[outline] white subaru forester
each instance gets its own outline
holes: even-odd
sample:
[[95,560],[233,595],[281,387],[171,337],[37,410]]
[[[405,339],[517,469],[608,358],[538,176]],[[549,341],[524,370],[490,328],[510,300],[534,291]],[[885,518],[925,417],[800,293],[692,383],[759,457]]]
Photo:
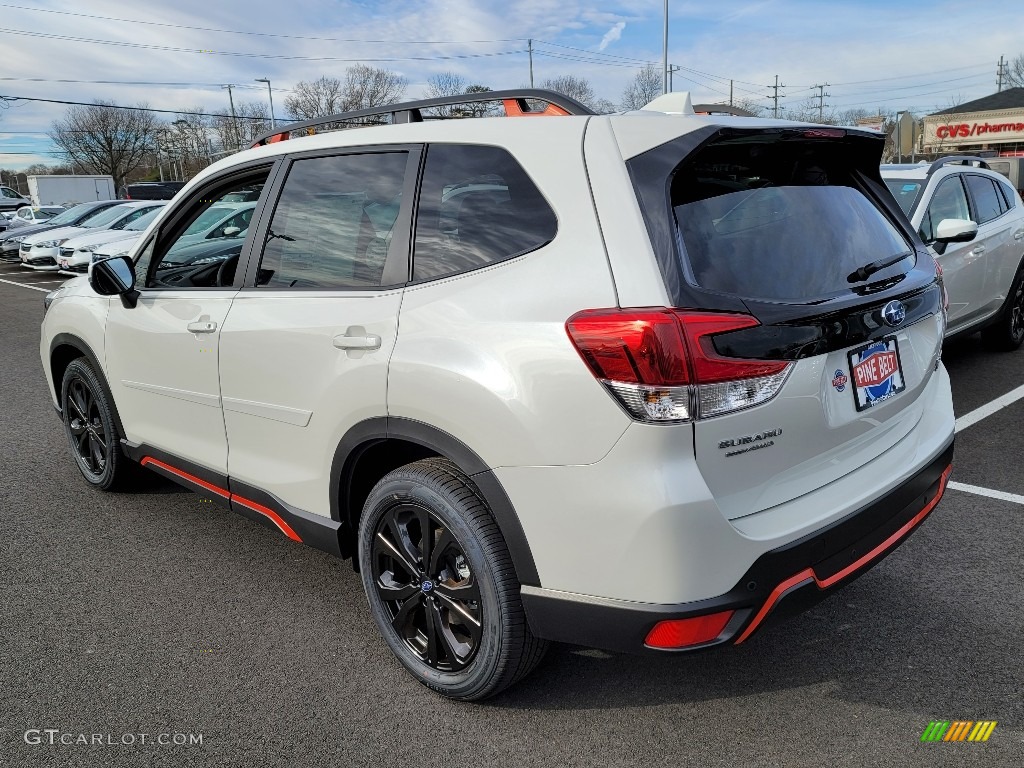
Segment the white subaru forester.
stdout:
[[[949,381],[940,359],[945,317],[943,287],[935,263],[878,175],[883,139],[870,131],[694,113],[686,97],[671,94],[634,113],[600,116],[550,91],[486,93],[517,118],[423,121],[421,109],[453,100],[410,103],[292,125],[202,172],[167,206],[128,257],[110,258],[48,296],[39,352],[76,462],[89,485],[104,490],[117,486],[137,463],[175,479],[298,541],[353,560],[361,575],[372,614],[390,648],[417,680],[454,699],[481,699],[516,682],[536,665],[550,640],[623,651],[685,651],[747,640],[783,598],[794,605],[851,581],[904,540],[936,506],[950,474],[954,427]],[[241,189],[260,196],[246,237],[217,251],[175,245],[205,209]],[[392,123],[289,139],[291,133],[372,117]]]

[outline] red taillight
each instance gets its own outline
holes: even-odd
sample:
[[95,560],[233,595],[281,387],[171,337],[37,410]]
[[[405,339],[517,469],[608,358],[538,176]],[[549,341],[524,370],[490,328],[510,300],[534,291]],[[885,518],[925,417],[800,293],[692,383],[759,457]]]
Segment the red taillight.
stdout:
[[575,315],[566,322],[567,330],[577,349],[594,374],[600,378],[625,383],[671,386],[685,385],[690,382],[685,346],[676,317],[668,310],[643,310],[627,311],[613,310],[588,310]]
[[734,613],[732,610],[724,612],[684,619],[676,619],[659,622],[650,631],[645,641],[647,646],[655,648],[674,649],[704,644],[717,638],[725,628]]
[[657,308],[588,310],[575,315],[566,322],[567,332],[579,353],[595,376],[603,382],[634,417],[648,421],[682,421],[699,415],[712,416],[758,404],[772,397],[781,385],[790,366],[789,362],[739,359],[720,356],[713,346],[712,336],[759,325],[758,320],[748,315],[702,312]]

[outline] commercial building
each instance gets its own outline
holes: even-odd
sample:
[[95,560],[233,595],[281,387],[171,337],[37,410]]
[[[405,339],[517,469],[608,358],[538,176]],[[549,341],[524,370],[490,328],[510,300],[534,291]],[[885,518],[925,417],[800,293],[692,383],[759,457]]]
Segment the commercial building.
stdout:
[[1006,157],[1024,157],[1024,88],[1018,87],[1009,89],[926,116],[923,121],[923,151],[928,154],[973,153],[995,154]]

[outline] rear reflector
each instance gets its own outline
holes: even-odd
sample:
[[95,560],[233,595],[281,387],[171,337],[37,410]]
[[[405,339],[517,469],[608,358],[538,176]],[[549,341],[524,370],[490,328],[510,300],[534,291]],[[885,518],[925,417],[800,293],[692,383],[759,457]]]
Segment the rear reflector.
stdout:
[[718,637],[725,628],[734,613],[732,610],[723,612],[690,618],[661,621],[653,627],[647,636],[645,643],[648,647],[670,649],[689,647],[710,642]]
[[634,418],[645,421],[667,422],[719,415],[765,402],[773,397],[783,384],[792,365],[787,362],[729,358],[719,355],[713,344],[713,336],[759,325],[754,316],[654,308],[624,310],[615,308],[582,311],[565,323],[568,334],[585,363]]

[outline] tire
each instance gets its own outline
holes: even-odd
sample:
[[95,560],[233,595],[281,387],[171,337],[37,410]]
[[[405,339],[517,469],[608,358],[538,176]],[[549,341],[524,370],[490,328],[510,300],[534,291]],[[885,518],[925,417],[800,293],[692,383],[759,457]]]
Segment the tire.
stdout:
[[982,337],[985,344],[988,348],[998,351],[1013,351],[1019,348],[1024,342],[1024,261],[1018,269],[1010,288],[1006,301],[995,323],[982,331]]
[[[445,459],[423,459],[390,472],[374,487],[364,506],[359,528],[359,558],[361,575],[372,615],[390,648],[413,677],[436,692],[452,699],[472,701],[492,696],[523,678],[541,661],[548,644],[530,633],[519,594],[520,587],[505,541],[479,490],[457,466]],[[429,550],[423,552],[423,526],[431,531]]]
[[73,458],[86,482],[98,490],[111,490],[124,486],[135,476],[133,463],[121,452],[119,433],[113,405],[101,380],[85,357],[72,360],[65,371],[61,386],[61,404],[64,426]]

